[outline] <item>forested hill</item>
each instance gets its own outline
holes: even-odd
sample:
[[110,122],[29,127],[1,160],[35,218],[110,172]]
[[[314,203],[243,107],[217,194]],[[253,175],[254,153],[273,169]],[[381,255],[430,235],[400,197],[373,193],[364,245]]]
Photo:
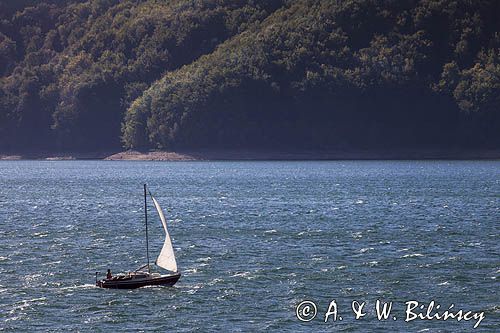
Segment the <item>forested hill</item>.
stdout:
[[380,150],[413,148],[500,149],[500,2],[495,0],[350,0],[340,1],[285,0],[275,1],[247,0],[218,0],[196,1],[165,0],[17,1],[0,1],[0,150],[104,150],[124,148],[150,149],[219,148],[314,149],[369,149]]

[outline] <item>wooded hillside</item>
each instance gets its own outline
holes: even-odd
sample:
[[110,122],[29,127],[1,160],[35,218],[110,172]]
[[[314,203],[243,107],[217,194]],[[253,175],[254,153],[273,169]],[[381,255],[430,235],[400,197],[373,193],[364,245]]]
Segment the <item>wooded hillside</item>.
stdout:
[[189,1],[131,0],[55,1],[0,1],[0,149],[99,150],[124,148],[206,148],[345,149],[356,148],[379,149],[406,148],[499,148],[500,142],[500,2],[481,0],[423,0],[273,1],[227,0]]

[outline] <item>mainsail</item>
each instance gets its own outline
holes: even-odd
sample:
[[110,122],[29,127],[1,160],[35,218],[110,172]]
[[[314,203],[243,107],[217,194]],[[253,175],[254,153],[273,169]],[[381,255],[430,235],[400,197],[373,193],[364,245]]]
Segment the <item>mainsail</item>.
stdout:
[[151,195],[153,202],[158,213],[165,231],[166,236],[165,241],[159,256],[156,261],[156,265],[165,269],[175,272],[177,272],[177,266],[173,248],[171,240],[167,229],[166,220],[164,216],[163,212],[159,204],[153,196]]

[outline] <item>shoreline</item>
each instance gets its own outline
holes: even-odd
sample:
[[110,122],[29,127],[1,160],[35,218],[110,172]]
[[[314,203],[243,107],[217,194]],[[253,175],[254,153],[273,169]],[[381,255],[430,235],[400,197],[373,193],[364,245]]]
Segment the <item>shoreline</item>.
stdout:
[[60,160],[98,160],[121,161],[220,161],[226,160],[231,161],[241,160],[246,161],[287,160],[403,160],[500,160],[500,150],[447,150],[443,149],[425,150],[401,150],[385,151],[363,150],[316,150],[278,151],[250,150],[246,149],[238,150],[232,150],[211,150],[147,151],[143,152],[139,151],[97,152],[68,152],[60,153],[54,152],[0,153],[0,160],[45,160],[49,161]]

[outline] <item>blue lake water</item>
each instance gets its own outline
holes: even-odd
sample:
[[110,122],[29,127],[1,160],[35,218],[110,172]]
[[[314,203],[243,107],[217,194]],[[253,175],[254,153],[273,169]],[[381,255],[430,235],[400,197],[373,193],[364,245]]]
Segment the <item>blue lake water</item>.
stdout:
[[[500,227],[500,161],[343,161],[321,162],[132,162],[80,161],[0,161],[0,331],[102,332],[131,331],[187,332],[198,331],[248,332],[395,331],[470,332],[476,321],[405,320],[405,302],[414,300],[427,304],[433,300],[444,308],[484,311],[484,318],[476,331],[500,332]],[[128,291],[99,289],[94,286],[95,272],[111,268],[113,272],[133,270],[145,262],[145,251],[142,183],[146,183],[165,210],[182,277],[174,287],[153,287]],[[161,223],[149,205],[151,256],[156,257],[163,243]],[[311,322],[300,322],[296,316],[296,306],[306,299],[317,305],[317,315]],[[375,305],[376,299],[395,302],[388,321],[376,320]],[[335,300],[342,320],[323,322],[331,300]],[[356,321],[350,307],[353,300],[366,301],[364,317]]]

